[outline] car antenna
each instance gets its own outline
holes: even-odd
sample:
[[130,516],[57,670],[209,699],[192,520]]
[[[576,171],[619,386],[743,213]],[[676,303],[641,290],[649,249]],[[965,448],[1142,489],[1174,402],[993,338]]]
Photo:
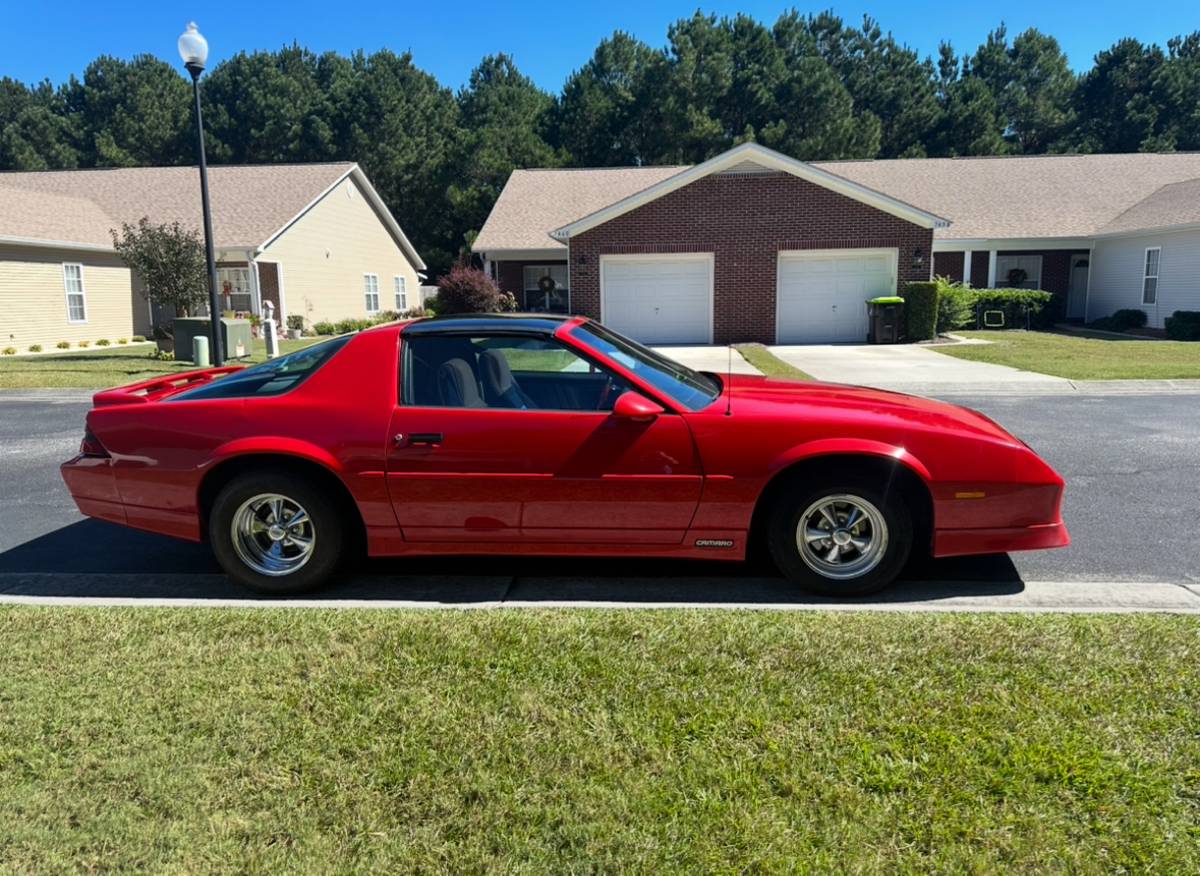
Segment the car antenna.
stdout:
[[727,348],[728,356],[726,390],[726,398],[727,402],[725,416],[731,416],[732,386],[732,368],[733,344],[729,343]]

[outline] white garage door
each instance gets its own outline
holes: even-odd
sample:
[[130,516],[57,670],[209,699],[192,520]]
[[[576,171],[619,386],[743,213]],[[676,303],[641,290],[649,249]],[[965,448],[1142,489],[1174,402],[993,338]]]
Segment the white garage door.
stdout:
[[689,256],[602,257],[602,322],[615,330],[645,343],[662,344],[706,344],[712,341],[712,257],[708,255]]
[[877,296],[895,294],[896,250],[857,250],[847,250],[779,253],[777,320],[777,341],[781,344],[814,343],[866,343],[868,326],[866,300]]

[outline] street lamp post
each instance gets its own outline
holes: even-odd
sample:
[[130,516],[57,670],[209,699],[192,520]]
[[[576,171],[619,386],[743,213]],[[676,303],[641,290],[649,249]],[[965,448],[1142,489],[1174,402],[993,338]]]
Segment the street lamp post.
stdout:
[[225,355],[220,327],[221,309],[218,295],[212,225],[199,82],[208,54],[207,40],[199,32],[195,23],[190,22],[178,41],[178,49],[185,66],[192,78],[193,82],[197,136],[198,161],[200,177],[202,206],[209,288],[209,303],[211,334],[212,362],[214,366],[219,367],[224,364]]

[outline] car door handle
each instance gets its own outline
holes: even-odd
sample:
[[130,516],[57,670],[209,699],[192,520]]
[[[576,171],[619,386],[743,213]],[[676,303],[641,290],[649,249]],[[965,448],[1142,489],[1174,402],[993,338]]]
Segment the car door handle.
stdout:
[[394,436],[394,442],[398,445],[405,445],[409,446],[420,445],[439,445],[443,442],[444,436],[442,432],[430,433],[411,433],[406,436],[402,433],[399,433]]

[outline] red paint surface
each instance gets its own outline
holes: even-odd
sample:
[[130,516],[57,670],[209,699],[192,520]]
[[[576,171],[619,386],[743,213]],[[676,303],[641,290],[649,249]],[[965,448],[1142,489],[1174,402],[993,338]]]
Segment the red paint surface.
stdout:
[[[755,506],[769,482],[799,463],[833,471],[849,457],[893,460],[917,476],[929,492],[934,512],[933,553],[938,556],[1056,547],[1069,543],[1059,512],[1064,481],[1031,450],[986,417],[949,404],[870,389],[735,375],[719,399],[702,411],[686,411],[599,353],[591,353],[665,409],[645,423],[598,412],[411,407],[398,404],[399,351],[405,324],[392,324],[360,333],[309,379],[284,395],[246,399],[169,400],[172,394],[208,376],[193,374],[99,393],[86,422],[110,456],[106,458],[78,457],[62,465],[63,476],[82,513],[168,535],[199,540],[205,530],[199,507],[204,481],[226,463],[251,453],[319,465],[344,483],[362,518],[371,555],[436,554],[515,554],[681,556],[736,560],[743,556]],[[429,432],[445,436],[437,445],[410,446],[393,436]],[[697,539],[733,540],[733,548],[696,547]],[[565,344],[580,346],[565,323],[556,334]],[[956,498],[962,492],[985,494],[980,498]]]

